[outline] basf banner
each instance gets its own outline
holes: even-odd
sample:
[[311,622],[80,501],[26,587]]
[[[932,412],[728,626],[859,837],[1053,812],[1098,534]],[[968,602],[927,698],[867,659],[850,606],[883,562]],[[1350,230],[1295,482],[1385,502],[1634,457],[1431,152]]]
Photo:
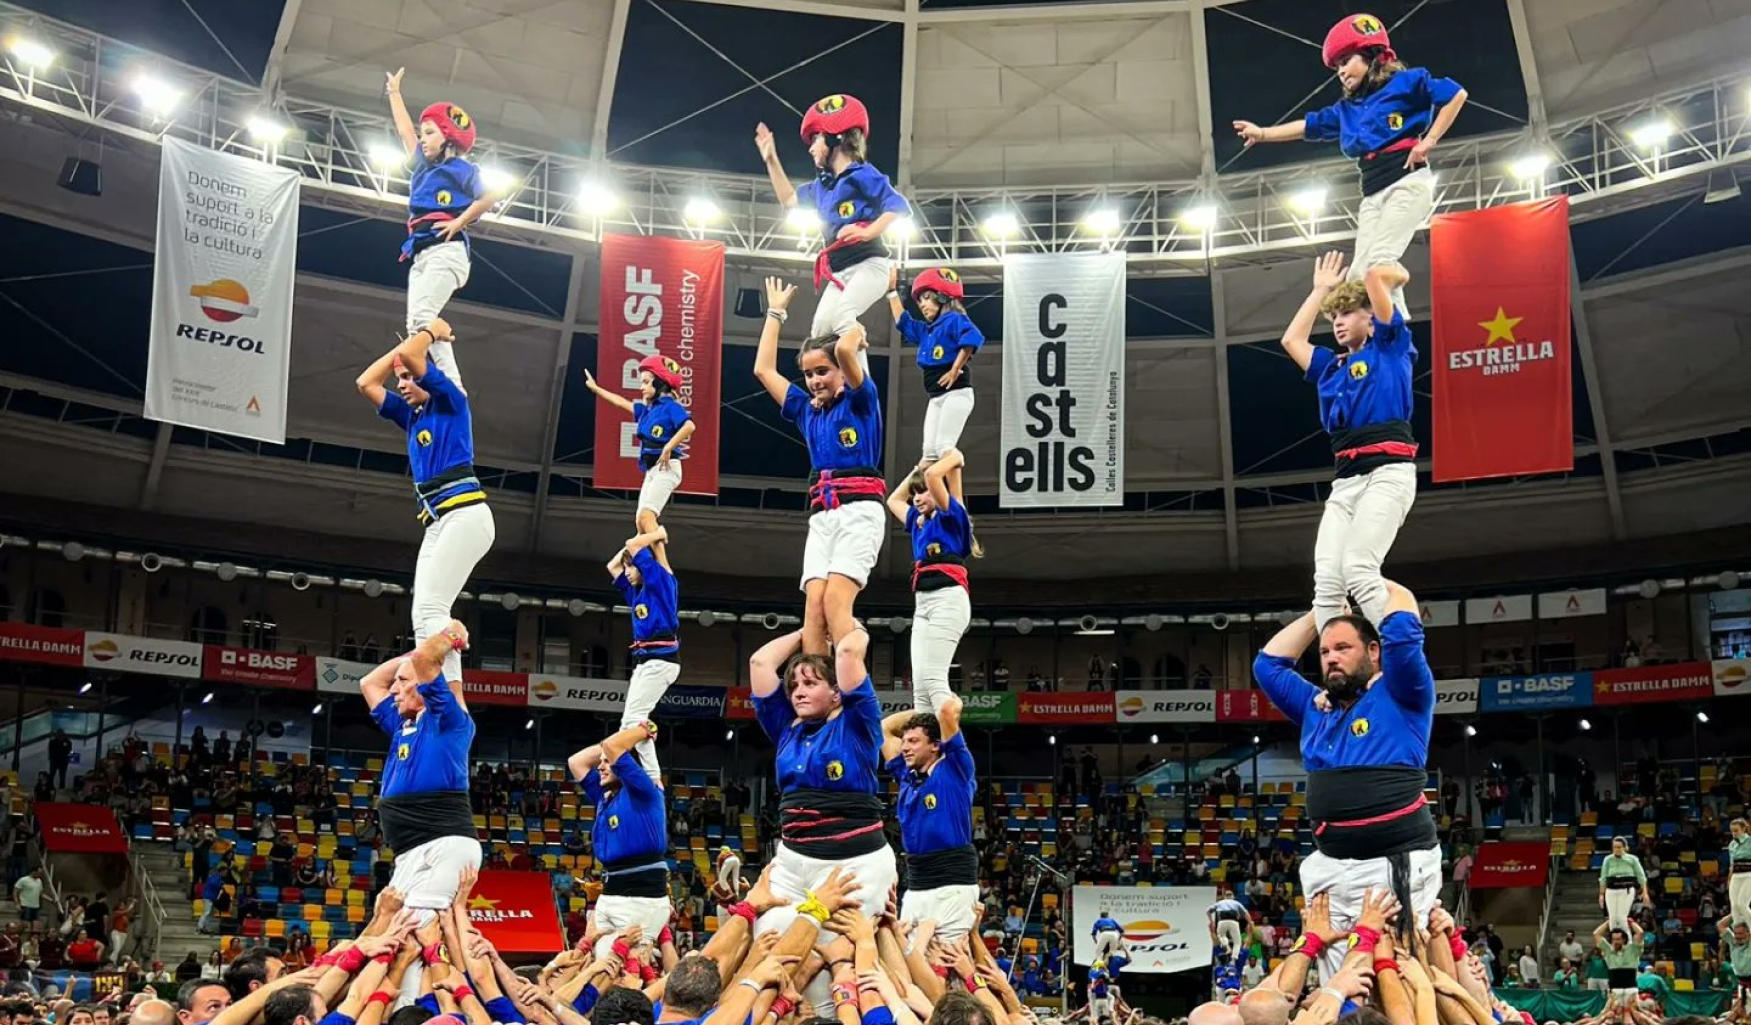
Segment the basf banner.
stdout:
[[1077,886],[1073,888],[1071,933],[1074,937],[1074,962],[1086,966],[1094,961],[1093,923],[1104,913],[1120,923],[1132,959],[1125,972],[1168,973],[1198,969],[1208,971],[1213,953],[1205,911],[1217,899],[1215,887],[1147,887]]
[[1548,674],[1508,677],[1486,677],[1480,682],[1479,703],[1483,712],[1526,711],[1587,707],[1593,704],[1593,673],[1584,671],[1565,674]]
[[223,153],[167,136],[163,138],[153,297],[144,410],[146,418],[284,444],[298,226],[300,173],[260,161]]

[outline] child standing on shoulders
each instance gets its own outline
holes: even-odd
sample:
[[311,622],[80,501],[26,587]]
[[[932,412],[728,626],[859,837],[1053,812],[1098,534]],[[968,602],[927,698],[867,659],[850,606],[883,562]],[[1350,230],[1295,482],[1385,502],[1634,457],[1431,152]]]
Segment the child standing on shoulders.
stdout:
[[933,463],[958,445],[975,403],[968,363],[985,339],[967,315],[963,305],[964,287],[957,273],[949,268],[933,268],[920,273],[911,285],[911,294],[923,318],[919,320],[906,311],[897,292],[897,270],[889,269],[888,306],[904,342],[918,347],[917,362],[923,374],[924,389],[929,396],[923,432],[922,465]]

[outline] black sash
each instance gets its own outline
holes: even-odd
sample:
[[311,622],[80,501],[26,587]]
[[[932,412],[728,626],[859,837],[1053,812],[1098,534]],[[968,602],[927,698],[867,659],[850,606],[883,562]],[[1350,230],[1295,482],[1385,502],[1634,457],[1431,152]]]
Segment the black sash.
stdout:
[[431,791],[380,798],[378,802],[379,818],[386,844],[398,854],[402,855],[430,841],[451,836],[460,836],[478,840],[467,791]]
[[782,795],[780,813],[780,837],[785,846],[796,853],[823,860],[843,860],[874,852],[887,845],[882,828],[882,803],[875,794],[839,792],[800,787]]
[[971,845],[963,845],[937,851],[907,856],[907,890],[919,891],[957,885],[977,885],[979,881],[979,867],[977,849]]

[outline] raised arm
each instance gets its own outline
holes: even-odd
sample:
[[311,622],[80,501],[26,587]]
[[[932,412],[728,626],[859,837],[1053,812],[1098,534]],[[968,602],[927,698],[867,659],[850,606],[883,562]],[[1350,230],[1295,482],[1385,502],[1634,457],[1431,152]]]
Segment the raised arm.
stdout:
[[963,701],[958,696],[951,694],[937,713],[941,739],[945,743],[960,733],[961,716],[963,709]]
[[787,317],[787,308],[796,292],[796,286],[786,284],[776,277],[768,277],[765,282],[768,308],[754,363],[754,374],[772,399],[782,407],[792,383],[777,367],[778,342],[782,327]]
[[767,125],[761,123],[757,125],[755,138],[756,146],[777,198],[782,205],[787,208],[795,205],[797,201],[796,190],[784,172],[776,151],[776,141]]
[[906,709],[887,716],[882,721],[883,742],[881,756],[884,765],[900,754],[901,740],[906,725],[915,713],[912,709]]
[[404,656],[398,656],[384,662],[360,679],[360,690],[369,708],[374,708],[389,696],[391,686],[397,669]]
[[1315,350],[1311,340],[1312,332],[1319,319],[1322,304],[1331,291],[1344,281],[1346,270],[1341,252],[1332,251],[1324,254],[1316,261],[1311,290],[1286,328],[1281,340],[1283,349],[1304,373],[1309,369]]
[[847,389],[853,389],[861,387],[865,379],[864,368],[858,356],[866,341],[866,334],[861,324],[854,324],[851,328],[837,338],[834,349],[835,358],[845,377]]
[[412,156],[418,147],[417,128],[411,117],[401,94],[400,85],[406,68],[400,68],[394,72],[386,74],[386,92],[389,98],[393,120],[397,136],[408,156]]
[[1401,264],[1392,263],[1371,267],[1365,272],[1364,281],[1373,317],[1378,321],[1386,323],[1392,320],[1395,308],[1391,291],[1409,282],[1410,274]]
[[632,401],[614,392],[600,386],[587,367],[585,370],[586,386],[594,395],[625,413],[630,415],[634,413],[634,405]]
[[1238,137],[1243,140],[1245,149],[1259,143],[1276,143],[1302,140],[1305,136],[1305,120],[1298,118],[1292,121],[1272,126],[1261,126],[1247,120],[1233,120],[1232,126]]
[[859,624],[846,636],[839,639],[835,647],[836,666],[835,671],[841,693],[853,690],[863,685],[869,675],[866,663],[866,655],[870,640],[868,632]]
[[603,741],[601,745],[602,754],[612,763],[644,741],[654,739],[654,729],[643,722],[620,730]]
[[918,480],[916,472],[907,475],[899,482],[886,498],[886,505],[893,516],[903,525],[907,522],[911,505],[910,496],[914,482]]
[[782,685],[781,673],[786,662],[802,648],[802,631],[798,630],[776,638],[757,650],[750,659],[750,686],[754,696],[768,696],[777,692]]
[[360,395],[370,402],[375,409],[381,407],[387,395],[387,390],[384,383],[390,374],[398,350],[392,349],[374,361],[356,379],[355,386]]
[[429,636],[411,653],[412,667],[419,684],[431,683],[441,674],[443,662],[446,656],[453,651],[459,652],[466,649],[468,642],[468,632],[459,620],[452,619],[445,628]]
[[1317,637],[1316,622],[1312,611],[1283,627],[1263,648],[1263,655],[1299,659]]
[[924,480],[938,509],[947,509],[951,497],[961,498],[961,478],[965,460],[959,448],[950,448],[924,471]]
[[897,327],[906,310],[897,290],[898,280],[898,263],[890,264],[890,270],[886,297],[891,317]]
[[423,378],[427,370],[427,355],[431,344],[437,340],[451,340],[453,336],[450,326],[443,318],[435,318],[429,326],[415,331],[399,343],[394,352],[416,380]]

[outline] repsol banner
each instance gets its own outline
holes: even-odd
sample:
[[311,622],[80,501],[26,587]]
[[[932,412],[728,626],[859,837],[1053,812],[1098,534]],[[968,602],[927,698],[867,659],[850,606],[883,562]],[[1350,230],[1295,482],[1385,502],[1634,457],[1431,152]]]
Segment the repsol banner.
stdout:
[[1436,682],[1436,699],[1434,711],[1437,715],[1446,714],[1476,714],[1479,709],[1479,679],[1460,679],[1458,680],[1440,680]]
[[1108,917],[1119,923],[1131,959],[1124,972],[1166,973],[1209,968],[1213,949],[1205,912],[1218,897],[1215,887],[1130,887],[1077,885],[1073,890],[1071,932],[1074,937],[1074,962],[1085,966],[1092,963],[1096,950],[1092,927],[1100,917]]
[[227,154],[167,136],[163,139],[153,297],[144,406],[146,418],[284,444],[301,174],[260,161]]
[[1120,506],[1124,497],[1125,254],[1030,254],[1004,258],[1003,395],[1001,427],[1000,505],[1009,508]]
[[628,686],[628,681],[580,678],[548,674],[531,674],[528,678],[528,704],[532,707],[546,707],[595,712],[617,712],[624,707]]
[[1185,691],[1121,691],[1116,693],[1116,716],[1118,722],[1153,723],[1212,723],[1216,721],[1216,692],[1208,690],[1189,690]]

